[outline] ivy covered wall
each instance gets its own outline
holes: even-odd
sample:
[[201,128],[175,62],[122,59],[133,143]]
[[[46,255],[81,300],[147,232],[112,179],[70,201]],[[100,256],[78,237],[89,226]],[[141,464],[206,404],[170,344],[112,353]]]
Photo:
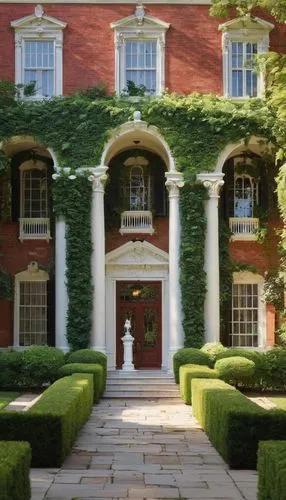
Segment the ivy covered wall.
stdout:
[[[182,233],[181,250],[181,279],[186,345],[201,345],[203,338],[203,306],[205,291],[205,280],[203,265],[205,225],[203,206],[206,195],[205,189],[194,184],[198,173],[214,170],[218,156],[227,144],[249,138],[253,135],[263,137],[275,144],[271,131],[276,118],[261,100],[250,100],[244,103],[234,103],[221,97],[197,95],[181,96],[167,94],[160,98],[147,98],[135,103],[127,99],[119,99],[113,96],[93,99],[83,93],[78,93],[73,96],[36,102],[9,101],[3,104],[0,110],[0,141],[22,135],[34,137],[37,142],[46,145],[55,153],[60,167],[70,168],[70,174],[76,173],[77,168],[99,165],[104,146],[115,128],[124,123],[133,120],[134,110],[141,110],[142,120],[157,127],[167,143],[176,162],[177,170],[182,171],[187,185],[182,191],[181,204]],[[67,223],[67,282],[69,297],[68,328],[68,341],[73,349],[87,346],[91,327],[92,293],[90,260],[92,250],[90,225],[91,203],[91,186],[86,177],[75,175],[71,178],[63,174],[53,183],[54,211],[65,216]],[[9,163],[5,157],[0,157],[0,170],[5,171]]]

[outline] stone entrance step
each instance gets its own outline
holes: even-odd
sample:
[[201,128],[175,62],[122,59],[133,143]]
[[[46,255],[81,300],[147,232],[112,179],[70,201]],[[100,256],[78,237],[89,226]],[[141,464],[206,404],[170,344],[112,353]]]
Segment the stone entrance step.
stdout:
[[163,398],[180,398],[178,386],[175,384],[173,376],[160,371],[141,371],[137,370],[131,373],[125,373],[120,370],[116,371],[108,372],[106,390],[103,397],[106,398]]

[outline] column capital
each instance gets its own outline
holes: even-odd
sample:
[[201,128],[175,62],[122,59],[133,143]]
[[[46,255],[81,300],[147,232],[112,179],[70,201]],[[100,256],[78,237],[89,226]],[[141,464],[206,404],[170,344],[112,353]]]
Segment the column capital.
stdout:
[[88,180],[93,183],[92,184],[92,188],[93,192],[99,192],[104,193],[104,190],[106,182],[108,177],[106,173],[108,169],[108,167],[104,166],[94,168],[90,169],[91,175],[89,175]]
[[224,179],[223,181],[224,174],[222,173],[202,173],[197,175],[197,180],[201,182],[208,190],[210,199],[211,198],[219,198],[219,193],[221,188],[224,184]]
[[169,198],[174,197],[179,197],[179,188],[182,188],[184,185],[183,174],[179,172],[175,171],[171,172],[167,172],[165,175],[166,179],[167,179],[165,185],[169,192]]

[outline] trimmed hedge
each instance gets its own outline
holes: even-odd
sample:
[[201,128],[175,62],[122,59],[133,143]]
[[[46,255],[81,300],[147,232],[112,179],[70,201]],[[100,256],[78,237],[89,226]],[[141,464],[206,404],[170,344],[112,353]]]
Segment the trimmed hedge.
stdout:
[[1,500],[29,500],[31,497],[31,492],[29,475],[29,471],[31,459],[31,449],[29,443],[23,442],[1,441],[0,444],[0,496]]
[[191,382],[193,378],[212,378],[217,379],[218,377],[217,371],[206,366],[190,364],[181,366],[179,371],[180,377],[180,394],[185,403],[191,405],[192,403],[192,399]]
[[259,443],[258,454],[258,500],[286,500],[286,441],[263,441]]
[[22,351],[9,351],[0,354],[0,388],[9,389],[30,388],[41,387],[45,383],[50,383],[54,381],[58,370],[65,362],[65,357],[62,351],[54,347],[42,346],[33,346]]
[[188,364],[203,365],[207,366],[212,367],[212,363],[208,354],[203,352],[199,349],[193,348],[183,348],[178,350],[173,357],[173,367],[175,379],[175,383],[179,384],[179,372],[180,366]]
[[208,354],[212,362],[215,363],[218,358],[218,355],[227,350],[227,348],[223,346],[224,345],[220,342],[211,342],[203,345],[200,350]]
[[226,358],[218,360],[215,364],[215,368],[218,374],[218,377],[228,383],[236,386],[240,384],[247,384],[254,376],[256,367],[254,362],[244,357],[237,356],[235,357]]
[[99,401],[102,394],[102,388],[104,385],[104,380],[103,382],[104,374],[103,368],[101,365],[97,364],[72,363],[71,364],[67,364],[61,367],[58,371],[58,376],[59,378],[71,375],[75,373],[88,373],[93,374],[94,380],[94,398],[93,400],[95,404]]
[[192,391],[193,413],[209,436],[210,440],[231,468],[250,469],[256,469],[258,442],[262,440],[279,439],[286,439],[286,412],[282,410],[265,410],[254,403],[233,387],[220,380],[212,380],[192,379]]
[[70,452],[79,430],[90,414],[93,403],[93,375],[77,373],[57,381],[44,392],[40,400],[27,412],[0,412],[0,439],[29,441],[32,449],[32,467],[60,467],[64,459]]
[[94,351],[91,349],[81,349],[67,354],[67,364],[73,363],[88,364],[100,364],[103,368],[104,372],[103,383],[101,390],[102,395],[105,390],[106,386],[107,368],[107,359],[106,355],[98,351]]

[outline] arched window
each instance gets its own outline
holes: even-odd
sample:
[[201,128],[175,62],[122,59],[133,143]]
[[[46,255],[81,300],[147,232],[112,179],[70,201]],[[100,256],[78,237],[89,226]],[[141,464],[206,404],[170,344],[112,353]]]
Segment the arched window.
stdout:
[[258,184],[257,180],[246,174],[240,175],[235,175],[234,180],[234,217],[245,218],[254,216],[254,208],[258,203]]

